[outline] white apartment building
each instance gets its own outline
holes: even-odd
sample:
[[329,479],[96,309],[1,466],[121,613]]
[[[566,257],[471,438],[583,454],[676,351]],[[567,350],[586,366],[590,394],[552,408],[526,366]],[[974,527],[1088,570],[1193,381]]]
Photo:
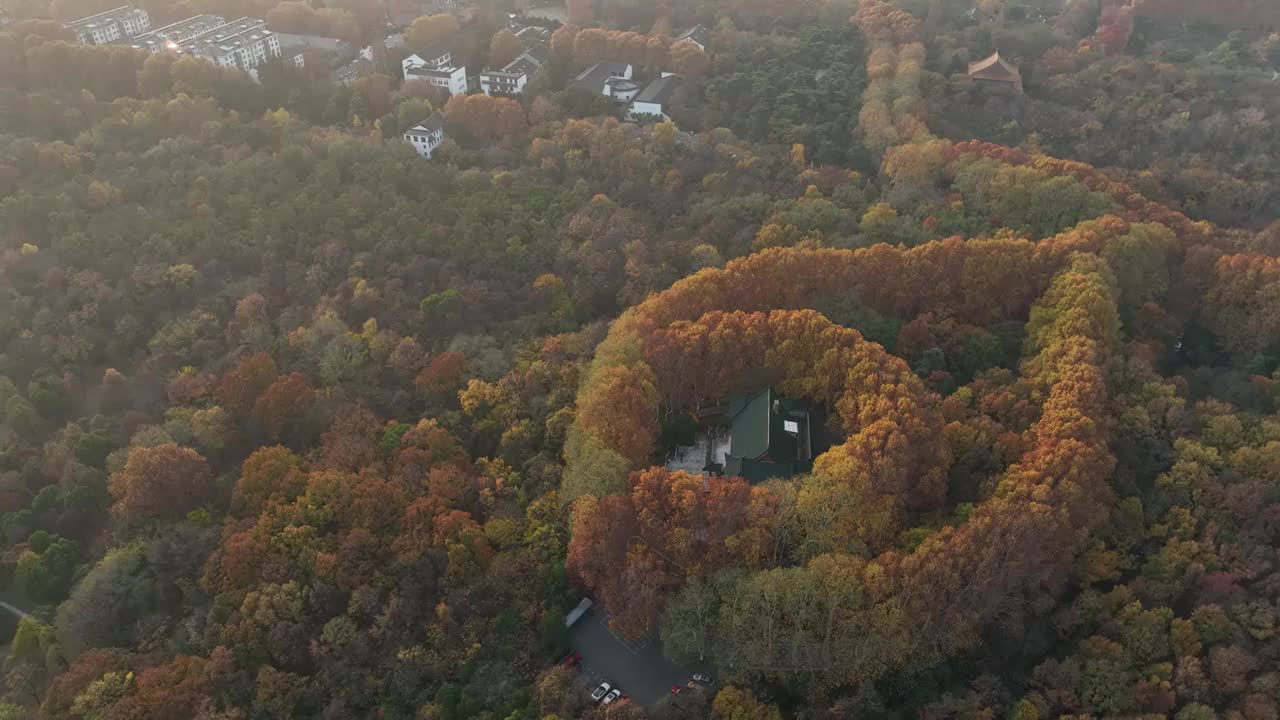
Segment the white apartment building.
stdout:
[[281,47],[277,34],[265,28],[265,21],[260,19],[240,18],[190,38],[178,44],[178,51],[207,59],[222,67],[237,68],[247,72],[281,56]]
[[443,89],[450,95],[467,94],[467,81],[465,67],[453,67],[451,50],[440,47],[435,47],[410,55],[402,61],[403,76],[405,81],[420,81]]
[[443,116],[437,112],[408,130],[403,136],[404,140],[410,144],[421,157],[430,159],[433,153],[443,142],[445,138]]
[[75,33],[80,43],[94,45],[104,45],[125,38],[130,38],[146,32],[150,29],[150,18],[145,10],[132,6],[126,5],[102,13],[82,18],[64,26]]
[[521,94],[525,86],[541,68],[547,59],[547,50],[536,47],[527,51],[500,70],[490,70],[482,72],[480,76],[480,88],[487,95],[511,96]]
[[134,37],[132,47],[155,53],[166,51],[176,51],[180,43],[226,24],[225,18],[214,15],[197,15]]

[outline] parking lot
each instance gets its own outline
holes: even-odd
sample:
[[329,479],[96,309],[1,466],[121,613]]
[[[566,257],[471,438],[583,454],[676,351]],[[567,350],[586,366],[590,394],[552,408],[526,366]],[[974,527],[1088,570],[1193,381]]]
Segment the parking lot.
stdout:
[[663,654],[659,638],[655,635],[637,644],[628,644],[617,637],[608,629],[608,617],[600,609],[592,609],[576,622],[570,631],[570,645],[573,651],[582,656],[581,670],[588,685],[593,688],[604,680],[617,687],[635,703],[651,705],[668,696],[672,685],[685,685],[696,670],[691,667],[677,667],[670,663]]

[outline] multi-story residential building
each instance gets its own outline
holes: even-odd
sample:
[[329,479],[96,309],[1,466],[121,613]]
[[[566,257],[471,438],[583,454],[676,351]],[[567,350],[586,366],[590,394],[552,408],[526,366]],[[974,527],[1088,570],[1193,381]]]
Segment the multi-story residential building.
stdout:
[[490,70],[482,72],[480,76],[480,88],[487,95],[516,95],[522,93],[524,88],[543,66],[549,56],[545,48],[534,47],[524,53],[500,70]]
[[207,59],[222,67],[235,67],[247,72],[281,56],[281,46],[277,34],[265,28],[265,21],[258,19],[240,18],[190,38],[178,44],[178,51]]
[[150,28],[150,18],[146,11],[130,5],[126,5],[101,13],[67,23],[65,27],[74,32],[81,43],[95,45],[103,45],[125,38],[130,38],[147,32]]
[[134,37],[132,44],[134,48],[147,50],[153,53],[177,50],[180,43],[226,24],[225,18],[214,15],[197,15]]
[[442,47],[434,47],[409,56],[401,62],[405,81],[421,81],[442,89],[450,95],[466,94],[468,88],[465,67],[455,67],[452,62],[452,51]]
[[445,138],[443,116],[438,112],[433,114],[423,121],[409,129],[403,136],[404,140],[410,144],[420,156],[430,159],[433,153],[443,142]]

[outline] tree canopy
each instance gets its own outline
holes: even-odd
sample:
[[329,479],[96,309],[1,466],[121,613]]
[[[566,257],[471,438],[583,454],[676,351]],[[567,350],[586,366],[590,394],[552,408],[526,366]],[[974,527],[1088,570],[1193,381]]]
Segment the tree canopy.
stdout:
[[[490,2],[416,18],[418,6],[347,1],[144,5],[157,25],[197,12],[263,17],[278,30],[332,34],[377,48],[371,74],[345,86],[321,68],[268,63],[253,77],[196,58],[77,44],[59,21],[110,8],[81,0],[8,2],[0,58],[0,591],[29,616],[9,624],[0,716],[78,720],[306,718],[497,719],[1143,718],[1272,720],[1279,705],[1280,556],[1280,226],[1273,222],[1277,48],[1267,3],[1093,2],[958,3],[904,0],[569,2],[563,23]],[[822,442],[810,470],[761,482],[669,464],[734,396],[766,389],[811,408]],[[647,704],[591,704],[584,674],[559,661],[573,646],[563,618],[587,594],[624,640],[660,643],[674,667],[706,668],[716,682]],[[527,49],[518,23],[549,28],[548,65],[518,98],[444,94],[400,79],[401,58],[443,44],[468,68],[501,66]],[[567,87],[580,71],[600,61],[629,62],[641,83],[673,71],[684,77],[662,122],[629,122],[618,104]],[[400,140],[403,131],[439,111],[448,140],[426,161]],[[998,50],[1023,76],[1022,88],[969,78],[968,64]],[[406,47],[385,49],[388,12],[404,25]]]

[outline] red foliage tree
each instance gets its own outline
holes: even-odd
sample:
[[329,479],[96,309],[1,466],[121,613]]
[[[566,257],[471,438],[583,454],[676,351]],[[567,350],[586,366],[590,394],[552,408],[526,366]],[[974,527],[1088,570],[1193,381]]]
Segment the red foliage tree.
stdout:
[[276,380],[260,394],[254,403],[251,417],[261,430],[268,442],[278,441],[290,426],[305,415],[313,407],[317,394],[304,375],[295,372]]
[[219,380],[215,393],[220,404],[225,408],[243,417],[251,412],[259,396],[277,379],[278,373],[275,363],[267,353],[259,353],[240,361],[236,367],[227,373]]
[[206,661],[202,658],[180,655],[168,663],[147,669],[138,674],[132,693],[121,700],[112,708],[110,717],[134,720],[171,720],[196,717],[201,707],[212,700],[211,695],[213,687],[206,671]]
[[1133,11],[1130,6],[1111,5],[1104,8],[1101,14],[1097,31],[1097,39],[1108,55],[1122,53],[1126,48],[1134,28],[1132,15]]
[[462,382],[466,366],[466,357],[464,353],[458,352],[444,352],[433,356],[429,364],[416,377],[414,382],[419,391],[429,396],[439,393],[457,389]]
[[211,499],[213,494],[212,473],[205,459],[196,451],[170,443],[148,448],[136,448],[130,452],[125,467],[111,477],[109,489],[114,501],[112,511],[125,526],[132,526],[152,521],[177,519]]

